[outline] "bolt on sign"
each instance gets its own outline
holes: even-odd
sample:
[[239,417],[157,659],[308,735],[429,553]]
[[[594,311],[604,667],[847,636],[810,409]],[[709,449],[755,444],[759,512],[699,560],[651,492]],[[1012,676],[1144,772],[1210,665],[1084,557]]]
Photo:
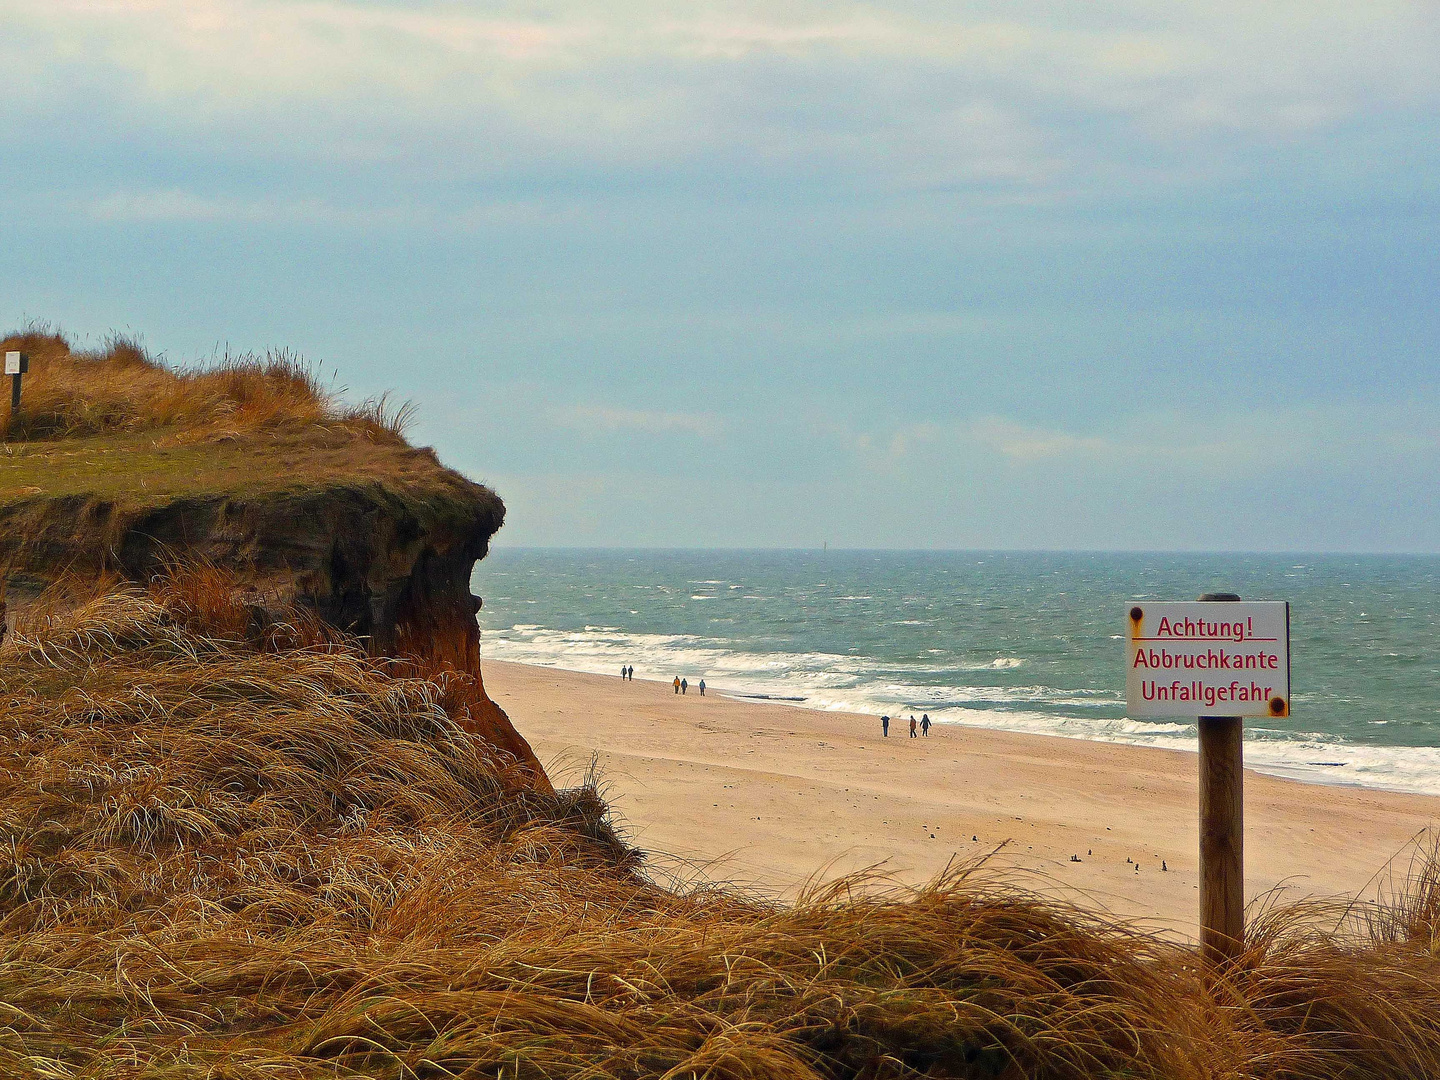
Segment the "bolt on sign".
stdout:
[[1287,717],[1290,713],[1289,603],[1281,601],[1256,602],[1192,602],[1140,603],[1129,608],[1127,659],[1127,714],[1133,718],[1221,715],[1241,717]]

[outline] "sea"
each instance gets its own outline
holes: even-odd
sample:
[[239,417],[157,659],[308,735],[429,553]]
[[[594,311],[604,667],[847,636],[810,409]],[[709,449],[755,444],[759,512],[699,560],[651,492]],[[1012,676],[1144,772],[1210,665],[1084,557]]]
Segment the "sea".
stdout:
[[1440,556],[974,552],[499,549],[477,565],[472,585],[481,597],[482,657],[614,676],[633,663],[637,679],[705,681],[710,693],[875,717],[928,714],[934,723],[1187,750],[1197,748],[1195,723],[1143,721],[1125,715],[1124,655],[1128,608],[1136,601],[1187,600],[1209,591],[1231,591],[1248,600],[1288,600],[1291,605],[1292,716],[1246,721],[1246,764],[1261,771],[1308,781],[1440,794]]

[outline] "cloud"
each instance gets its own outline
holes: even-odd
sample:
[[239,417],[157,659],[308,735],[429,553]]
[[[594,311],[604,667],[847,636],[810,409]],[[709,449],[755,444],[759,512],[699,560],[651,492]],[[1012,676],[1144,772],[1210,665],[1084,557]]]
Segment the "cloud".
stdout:
[[593,434],[610,434],[622,432],[653,434],[682,433],[709,439],[718,437],[724,431],[721,419],[710,414],[659,412],[592,405],[574,405],[550,409],[549,414],[550,421],[558,426]]
[[975,442],[1013,461],[1026,463],[1056,458],[1113,457],[1121,448],[1110,439],[1096,436],[1080,436],[1064,431],[1027,426],[1005,418],[992,416],[980,419],[970,426],[968,434]]
[[134,122],[203,130],[242,127],[273,141],[302,131],[323,136],[288,141],[291,154],[353,155],[361,143],[381,162],[426,148],[431,169],[496,170],[576,155],[593,164],[665,166],[726,154],[761,168],[829,165],[905,187],[987,183],[1017,189],[1064,188],[1087,173],[1135,173],[1136,145],[1181,158],[1189,169],[1221,168],[1248,140],[1293,139],[1380,110],[1432,111],[1440,101],[1440,21],[1428,5],[1331,3],[1258,5],[1222,0],[1165,5],[1042,3],[996,15],[982,6],[772,4],[735,0],[688,8],[620,0],[559,0],[540,15],[518,5],[287,0],[0,0],[0,59],[25,67],[18,93],[41,111],[79,85],[91,100],[99,89]]
[[484,200],[450,209],[414,202],[390,205],[342,205],[325,198],[248,197],[205,195],[182,189],[144,189],[122,191],[78,201],[78,209],[97,221],[119,223],[183,223],[226,222],[348,227],[402,226],[460,230],[499,226],[521,226],[571,224],[583,217],[579,207],[550,204],[536,199]]
[[[1440,467],[1434,400],[1396,408],[1355,404],[1261,412],[1117,414],[1104,434],[992,416],[969,421],[903,423],[862,433],[826,417],[799,428],[837,470],[757,477],[735,471],[729,458],[707,452],[672,472],[671,457],[630,456],[616,470],[594,472],[582,442],[566,452],[584,467],[569,480],[562,467],[512,473],[501,493],[523,500],[513,519],[521,531],[510,542],[712,544],[795,543],[816,535],[863,546],[943,546],[1302,549],[1366,547],[1435,550],[1433,515],[1425,498],[1414,499]],[[675,518],[655,493],[691,488],[706,491],[708,503],[725,507],[725,515],[699,525],[690,513]],[[775,456],[776,432],[751,423],[736,435],[757,438],[743,449],[768,461]],[[551,489],[582,493],[584,497],[556,502],[537,494]],[[842,511],[858,502],[868,510],[857,518]],[[785,456],[810,454],[813,448],[792,445]],[[1367,508],[1343,513],[1336,506]]]
[[1018,469],[1052,471],[1108,469],[1133,473],[1191,475],[1198,470],[1231,477],[1247,473],[1257,476],[1308,468],[1350,469],[1440,455],[1440,437],[1430,405],[1417,401],[1407,406],[1353,404],[1194,414],[1163,412],[1116,415],[1108,428],[1116,434],[1097,434],[1022,422],[997,414],[951,423],[914,422],[886,431],[854,432],[834,424],[816,425],[815,434],[842,440],[868,466],[903,471],[933,469],[939,462],[998,460]]
[[398,221],[398,214],[372,210],[349,210],[319,199],[297,200],[206,196],[183,190],[173,189],[114,193],[88,202],[84,207],[94,219],[111,222],[179,222],[192,223],[217,221],[264,222],[281,222],[293,224],[366,225]]

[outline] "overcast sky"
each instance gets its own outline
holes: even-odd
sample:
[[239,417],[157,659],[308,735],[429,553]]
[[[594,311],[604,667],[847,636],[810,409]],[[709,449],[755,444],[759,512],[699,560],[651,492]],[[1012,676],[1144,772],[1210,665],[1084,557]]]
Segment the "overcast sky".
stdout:
[[1440,551],[1440,3],[1003,2],[405,3],[382,0],[0,0],[0,323],[46,319],[86,344],[127,329],[174,363],[281,345],[334,369],[356,397],[391,388],[420,406],[414,437],[506,498],[505,544]]

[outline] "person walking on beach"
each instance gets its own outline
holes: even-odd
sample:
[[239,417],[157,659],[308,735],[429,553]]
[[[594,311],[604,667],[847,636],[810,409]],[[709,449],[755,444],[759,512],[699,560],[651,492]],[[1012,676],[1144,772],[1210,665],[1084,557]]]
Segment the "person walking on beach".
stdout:
[[680,681],[680,686],[682,695],[686,694],[688,689],[688,680],[683,677]]
[[917,722],[912,713],[909,723],[909,734],[912,739],[917,737]]
[[701,696],[705,695],[706,686],[703,676],[698,685],[699,692]]
[[627,669],[627,677],[629,681],[633,681],[633,665],[629,665]]
[[890,724],[890,719],[887,714],[886,716],[882,716],[882,733],[883,737],[888,737],[888,732]]
[[921,732],[923,737],[928,737],[928,733],[931,726],[931,722],[927,714],[923,714],[921,722]]
[[677,676],[674,680],[673,684],[675,693],[678,694],[681,692],[681,679]]

